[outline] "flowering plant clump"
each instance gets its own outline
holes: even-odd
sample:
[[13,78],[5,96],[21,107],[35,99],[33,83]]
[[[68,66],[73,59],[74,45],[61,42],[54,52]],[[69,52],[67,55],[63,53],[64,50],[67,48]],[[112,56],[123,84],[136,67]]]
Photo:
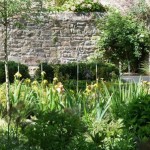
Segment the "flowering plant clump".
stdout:
[[104,12],[105,10],[105,9],[99,1],[100,0],[71,0],[69,1],[68,1],[61,7],[65,8],[63,9],[67,11],[80,12],[92,12],[97,11]]
[[63,93],[64,92],[64,88],[62,83],[60,82],[58,82],[56,86],[55,84],[55,88],[58,93]]
[[98,83],[94,83],[96,84],[91,84],[86,86],[85,92],[88,93],[95,92],[98,88]]

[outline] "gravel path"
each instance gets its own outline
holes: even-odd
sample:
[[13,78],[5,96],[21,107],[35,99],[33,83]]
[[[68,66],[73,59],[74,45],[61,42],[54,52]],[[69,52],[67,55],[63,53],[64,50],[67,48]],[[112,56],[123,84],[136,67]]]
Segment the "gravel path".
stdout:
[[121,76],[121,79],[127,81],[132,81],[138,83],[140,81],[146,81],[150,82],[150,76],[133,76],[127,75],[125,76]]

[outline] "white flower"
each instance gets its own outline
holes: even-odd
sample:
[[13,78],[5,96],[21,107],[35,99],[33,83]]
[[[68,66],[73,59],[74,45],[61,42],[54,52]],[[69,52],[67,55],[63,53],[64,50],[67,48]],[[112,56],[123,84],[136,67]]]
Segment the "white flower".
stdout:
[[93,6],[91,4],[87,4],[87,8],[91,8]]
[[58,81],[58,78],[54,77],[53,80],[54,81]]
[[44,77],[46,73],[45,71],[42,71],[41,74],[42,77]]
[[84,0],[80,0],[80,2],[79,0],[80,4],[84,2]]
[[77,1],[76,4],[79,5],[81,4],[80,1]]
[[72,10],[70,11],[75,11],[76,7],[74,6],[73,5],[70,9]]
[[81,7],[84,8],[87,6],[84,4],[82,4]]
[[97,0],[93,0],[94,3],[99,3],[99,1]]

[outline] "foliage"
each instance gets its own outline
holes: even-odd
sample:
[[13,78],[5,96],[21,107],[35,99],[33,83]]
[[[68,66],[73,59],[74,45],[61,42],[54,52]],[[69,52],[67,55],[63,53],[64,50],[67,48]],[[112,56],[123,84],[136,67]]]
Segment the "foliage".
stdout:
[[61,7],[65,2],[70,1],[68,0],[55,0],[54,4],[55,2],[55,6],[57,6]]
[[140,71],[144,74],[146,75],[150,75],[150,65],[148,61],[145,61],[141,63]]
[[138,141],[145,141],[150,139],[150,123],[149,125],[150,119],[149,115],[150,111],[149,105],[150,103],[150,95],[147,94],[147,95],[140,96],[135,99],[127,105],[126,114],[125,112],[124,118],[123,116],[125,126],[132,132],[136,135],[135,136],[140,140]]
[[146,23],[146,25],[148,25],[150,13],[150,6],[146,3],[149,3],[145,1],[147,0],[137,0],[136,4],[133,6],[130,13],[135,16],[138,20]]
[[137,68],[137,65],[139,62],[143,57],[143,54],[145,57],[145,53],[148,53],[150,46],[150,36],[148,31],[144,23],[140,22],[139,22],[130,15],[122,15],[118,12],[117,11],[111,12],[110,10],[103,18],[98,21],[98,27],[100,30],[100,36],[98,44],[100,50],[105,50],[105,57],[113,62],[117,63],[121,60],[122,64],[125,63],[130,62],[131,66],[133,69]]
[[52,81],[54,77],[54,70],[53,65],[48,65],[47,63],[44,63],[40,64],[39,64],[38,68],[39,68],[35,73],[35,78],[38,80],[42,80],[41,77],[41,64],[42,66],[42,68],[45,73],[45,74],[44,78],[47,79],[47,80],[52,82]]
[[[46,74],[45,79],[51,81],[54,76],[58,78],[60,80],[58,81],[64,82],[64,81],[72,79],[75,80],[77,79],[77,65],[76,63],[62,64],[55,64],[57,65],[51,64],[45,64],[47,63],[43,64],[43,71],[45,71],[47,75]],[[104,80],[110,80],[113,76],[113,78],[117,78],[119,72],[117,68],[113,64],[109,63],[105,63],[99,62],[97,64],[97,74],[99,79],[102,78],[106,79]],[[79,63],[79,80],[95,80],[96,78],[96,64],[94,63]],[[40,69],[36,72],[36,75],[39,79],[40,75]]]
[[[18,14],[20,14],[20,15],[24,13],[24,11],[30,8],[31,6],[30,0],[20,0],[16,1],[14,0],[10,0],[6,3],[6,2],[1,0],[0,3],[1,5],[0,10],[1,14],[0,12],[1,18],[5,19],[3,18],[8,17],[7,19],[11,17],[13,17]],[[4,15],[4,10],[5,12],[4,7],[6,5],[7,5],[7,16]]]
[[71,149],[71,145],[75,143],[72,142],[75,140],[77,140],[85,133],[86,129],[85,125],[83,123],[78,116],[75,115],[67,112],[62,113],[58,112],[49,112],[45,113],[39,113],[39,116],[37,116],[38,120],[35,121],[35,125],[31,126],[28,127],[24,129],[25,135],[28,137],[30,146],[38,145],[40,148],[44,150],[61,149],[65,150],[66,149]]
[[[111,107],[112,109],[112,113],[114,117],[114,118],[118,119],[119,118],[123,118],[123,117],[127,111],[128,104],[132,102],[133,100],[138,98],[139,96],[144,95],[148,93],[147,88],[144,84],[140,83],[142,82],[140,80],[139,83],[125,83],[118,81],[120,82],[114,83],[114,85],[109,87],[110,91],[115,95],[112,98],[112,103]],[[117,89],[119,90],[116,90]]]
[[0,83],[6,82],[5,81],[5,69],[4,62],[0,61]]
[[[14,76],[15,74],[18,70],[18,63],[17,63],[13,61],[9,61],[8,63],[9,71],[9,76],[10,82],[14,82]],[[19,64],[19,71],[22,75],[21,79],[29,78],[30,77],[29,73],[28,68],[27,66],[23,64]],[[0,83],[4,83],[5,81],[5,71],[4,62],[0,62]]]
[[[77,87],[77,81],[74,79],[71,80],[71,79],[62,81],[63,83],[65,88],[70,90],[74,90],[75,91]],[[89,82],[86,80],[79,80],[78,82],[78,86],[80,90],[85,90],[86,88],[86,84]]]
[[115,121],[110,119],[111,118],[106,118],[106,119],[100,122],[95,122],[93,123],[91,128],[90,129],[90,137],[92,141],[96,144],[99,149],[104,150],[121,150],[119,149],[126,150],[131,150],[135,149],[135,145],[131,134],[124,130],[124,126],[122,120],[120,119]]
[[80,12],[95,12],[93,11],[100,12],[105,12],[106,10],[107,9],[103,6],[102,5],[98,0],[74,0],[76,1],[71,0],[67,0],[63,5],[58,7],[58,4],[57,6],[52,8],[53,7],[49,6],[49,10],[52,11],[65,11]]
[[[137,132],[133,132],[133,127],[137,128],[136,123],[138,124],[140,119],[135,120],[134,115],[136,115],[132,109],[134,105],[142,105],[138,108],[142,106],[145,113],[149,110],[144,105],[148,104],[149,97],[147,88],[149,84],[135,83],[124,83],[120,81],[116,82],[106,82],[102,79],[94,83],[87,83],[86,88],[78,91],[78,92],[71,90],[64,85],[56,78],[53,81],[53,83],[48,83],[48,81],[43,78],[46,74],[44,73],[41,82],[33,81],[29,79],[21,80],[19,78],[10,86],[11,116],[9,147],[13,149],[33,149],[37,150],[44,149],[61,149],[96,150],[121,150],[119,149],[127,150],[131,150],[135,149],[135,134],[137,133],[141,139],[146,135],[147,131],[149,134],[148,128],[138,125],[141,127]],[[0,117],[7,121],[6,110],[4,103],[7,97],[3,96],[4,90],[3,84],[0,88]],[[7,127],[3,126],[0,131],[0,148],[7,149]],[[132,114],[134,119],[130,118],[129,112]],[[140,103],[136,103],[140,98]],[[141,110],[141,114],[145,116],[145,115]]]
[[65,4],[64,3],[64,8],[67,10],[77,12],[87,12],[91,11],[89,12],[98,11],[104,12],[105,10],[105,8],[101,5],[103,4],[100,4],[98,0],[93,0],[95,1],[90,0],[86,0],[72,1],[70,0],[70,1]]

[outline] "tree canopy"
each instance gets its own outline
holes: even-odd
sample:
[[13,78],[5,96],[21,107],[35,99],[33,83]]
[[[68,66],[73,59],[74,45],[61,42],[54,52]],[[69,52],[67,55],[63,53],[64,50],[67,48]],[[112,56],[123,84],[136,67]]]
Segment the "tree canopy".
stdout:
[[149,52],[150,46],[150,35],[147,28],[146,28],[144,23],[140,22],[139,22],[131,15],[122,15],[118,12],[114,11],[115,12],[108,12],[103,18],[99,20],[98,25],[98,26],[100,30],[100,36],[98,44],[100,50],[104,50],[106,58],[110,60],[115,63],[121,61],[121,62],[125,62],[129,61],[131,63],[135,63],[135,61],[139,60],[144,57],[145,53]]

